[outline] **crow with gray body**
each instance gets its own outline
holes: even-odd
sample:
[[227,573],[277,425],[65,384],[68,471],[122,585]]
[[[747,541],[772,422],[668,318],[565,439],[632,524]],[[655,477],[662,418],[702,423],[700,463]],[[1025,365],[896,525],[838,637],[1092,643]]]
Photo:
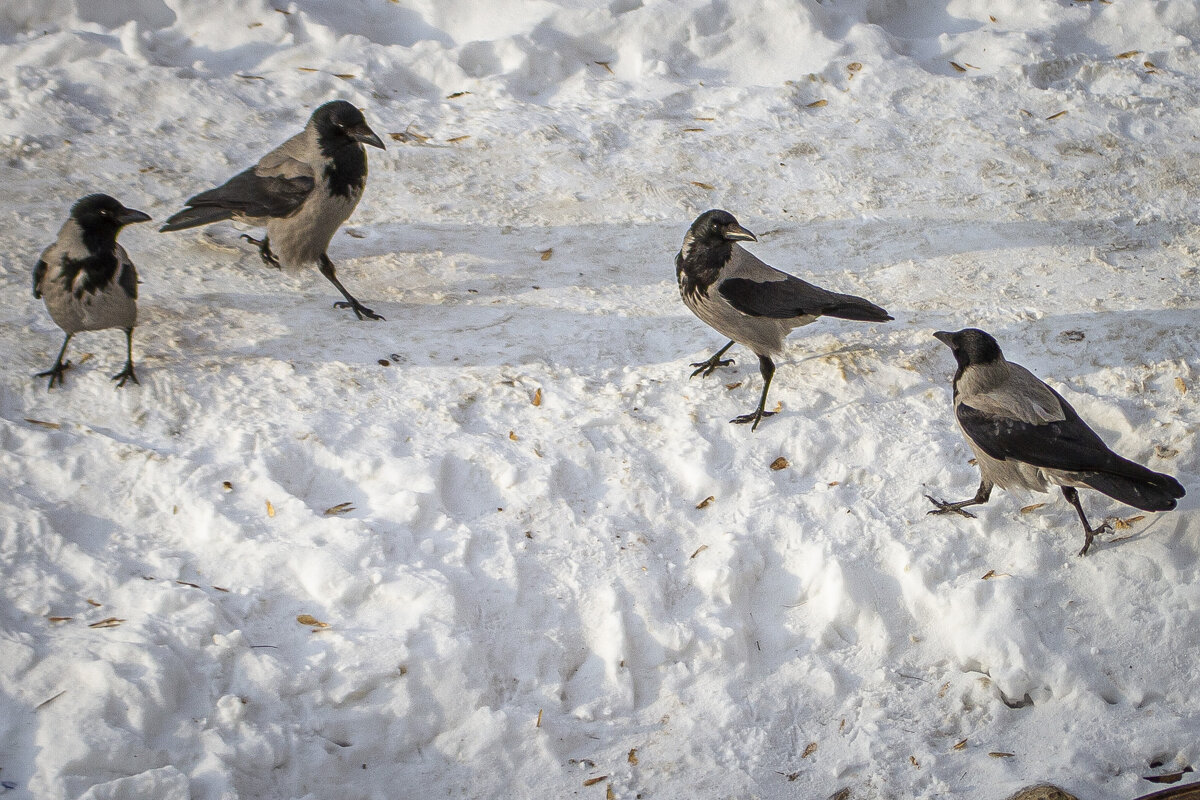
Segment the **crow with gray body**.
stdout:
[[1056,484],[1075,509],[1084,528],[1085,541],[1079,555],[1086,555],[1095,535],[1108,529],[1108,523],[1092,529],[1083,511],[1076,487],[1092,488],[1112,498],[1145,511],[1171,511],[1186,492],[1175,478],[1149,470],[1112,452],[1064,398],[1022,366],[1006,361],[994,337],[976,328],[954,332],[938,332],[933,335],[951,348],[959,367],[953,380],[955,415],[980,468],[981,482],[974,499],[947,503],[926,495],[936,507],[930,514],[956,513],[971,517],[964,507],[986,503],[993,487],[1044,492]]
[[776,367],[771,357],[781,355],[784,339],[792,329],[811,323],[821,316],[863,321],[881,322],[893,320],[884,309],[860,297],[830,292],[769,266],[736,244],[740,241],[758,241],[755,235],[738,224],[733,215],[723,210],[710,210],[700,215],[691,226],[674,261],[682,300],[695,315],[731,340],[707,361],[694,363],[692,377],[702,373],[706,378],[717,368],[734,362],[720,358],[736,342],[750,348],[758,357],[764,385],[756,411],[730,420],[734,423],[751,423],[754,431],[763,417],[776,413],[765,411],[766,396]]
[[256,166],[244,171],[217,188],[196,195],[185,202],[188,207],[170,217],[160,230],[165,232],[190,228],[230,219],[268,229],[262,240],[242,236],[259,247],[262,261],[277,268],[318,264],[321,272],[346,298],[336,306],[352,309],[359,319],[383,319],[353,297],[341,284],[326,251],[337,228],[350,217],[363,193],[367,176],[367,160],[363,143],[383,149],[384,145],[367,124],[361,112],[347,101],[332,101],[315,110],[303,132],[297,134],[263,157]]
[[64,371],[72,365],[63,359],[69,342],[77,332],[122,327],[127,339],[127,360],[123,371],[112,377],[120,388],[129,380],[138,383],[132,360],[132,332],[136,324],[137,272],[126,251],[115,240],[124,225],[151,220],[144,212],[127,208],[109,195],[92,194],[76,202],[55,241],[42,254],[34,269],[32,294],[43,301],[52,318],[66,335],[54,365],[35,377],[49,377],[49,388],[64,384]]

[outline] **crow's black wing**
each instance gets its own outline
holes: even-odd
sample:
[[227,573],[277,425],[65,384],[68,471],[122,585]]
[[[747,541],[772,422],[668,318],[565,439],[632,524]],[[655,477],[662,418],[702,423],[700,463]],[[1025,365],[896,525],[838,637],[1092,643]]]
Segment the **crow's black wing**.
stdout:
[[189,199],[186,204],[190,206],[214,206],[231,210],[249,217],[284,217],[295,211],[304,201],[315,186],[314,178],[306,175],[287,177],[276,175],[259,175],[254,168],[250,168],[237,175],[221,186],[201,193]]
[[860,297],[831,292],[784,273],[779,273],[783,278],[779,280],[757,281],[749,278],[733,277],[721,281],[717,289],[730,305],[739,311],[751,316],[787,319],[804,316],[831,316],[854,320],[883,322],[893,319],[884,309]]

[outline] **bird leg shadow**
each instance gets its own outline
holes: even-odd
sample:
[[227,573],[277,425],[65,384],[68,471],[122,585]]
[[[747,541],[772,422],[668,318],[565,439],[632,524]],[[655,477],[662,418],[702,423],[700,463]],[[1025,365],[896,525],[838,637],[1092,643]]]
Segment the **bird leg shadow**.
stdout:
[[974,498],[967,500],[955,502],[949,502],[936,499],[930,495],[924,495],[937,507],[926,513],[936,515],[955,513],[968,518],[975,518],[975,514],[962,510],[967,506],[985,504],[989,499],[993,484],[982,479],[980,485]]
[[1077,555],[1081,557],[1086,555],[1096,534],[1112,531],[1111,525],[1106,521],[1096,528],[1091,527],[1084,513],[1077,491],[1074,487],[1062,486],[1062,491],[1064,498],[1073,505],[1084,528],[1085,540],[1084,545]]
[[244,239],[254,245],[258,246],[260,258],[268,266],[282,270],[281,264],[270,248],[269,243],[269,237],[264,235],[263,239],[259,240],[252,237],[247,234],[243,234],[239,237]]
[[70,361],[63,362],[63,357],[73,334],[67,334],[54,364],[49,370],[37,373],[34,377],[49,377],[48,390],[53,389],[56,383],[60,386],[64,385],[64,372],[72,366]]
[[320,262],[320,271],[342,294],[347,300],[334,303],[335,307],[352,309],[359,319],[385,320],[385,318],[364,306],[345,289],[336,276],[334,265],[325,253],[321,255]]
[[691,366],[698,368],[693,371],[690,377],[694,378],[701,373],[703,377],[708,377],[716,368],[727,366],[735,363],[733,359],[726,359],[722,360],[721,357],[735,342],[731,340],[706,361],[692,363]]

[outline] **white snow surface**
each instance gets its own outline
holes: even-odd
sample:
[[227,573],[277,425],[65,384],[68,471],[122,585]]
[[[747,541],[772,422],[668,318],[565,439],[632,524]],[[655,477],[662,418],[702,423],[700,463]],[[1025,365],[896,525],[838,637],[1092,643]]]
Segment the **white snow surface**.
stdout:
[[[1156,788],[1141,776],[1200,765],[1197,264],[1200,247],[1200,8],[1182,0],[495,0],[7,0],[0,8],[0,441],[0,792],[8,798],[818,798],[1001,798],[1022,785],[1051,780],[1085,799],[1131,798]],[[141,386],[111,387],[124,353],[119,330],[76,336],[64,390],[30,377],[51,364],[62,337],[29,289],[31,268],[78,196],[102,190],[162,221],[190,195],[226,179],[302,127],[315,105],[340,97],[360,106],[389,149],[372,151],[365,199],[330,247],[344,284],[387,322],[357,322],[319,273],[267,270],[230,223],[170,235],[134,225],[121,235],[143,278],[134,354]],[[950,412],[953,358],[929,333],[972,325],[992,331],[1009,357],[1051,382],[1118,452],[1178,477],[1190,491],[1175,512],[1147,515],[1084,491],[1091,519],[1133,518],[1079,559],[1080,524],[1061,496],[996,493],[975,519],[928,516],[925,496],[969,498],[979,480]],[[679,302],[672,261],[691,219],[712,206],[729,209],[761,239],[749,249],[778,268],[885,305],[897,320],[880,326],[826,319],[792,334],[770,395],[783,409],[752,432],[727,420],[752,409],[762,385],[752,353],[708,379],[687,377],[722,341]]]

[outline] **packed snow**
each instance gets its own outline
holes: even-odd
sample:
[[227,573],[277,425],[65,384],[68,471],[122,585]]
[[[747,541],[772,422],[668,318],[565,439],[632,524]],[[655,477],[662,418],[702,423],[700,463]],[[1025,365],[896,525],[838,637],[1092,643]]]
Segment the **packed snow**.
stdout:
[[[1200,767],[1200,577],[1196,262],[1200,249],[1200,7],[1180,0],[611,0],[341,0],[7,0],[0,8],[0,353],[0,794],[8,798],[211,800],[239,798],[827,798],[1001,798],[1027,784],[1050,781],[1085,799],[1132,798],[1157,788],[1143,777]],[[389,148],[371,152],[367,194],[329,249],[344,284],[387,321],[358,322],[319,273],[268,270],[232,223],[169,235],[133,225],[120,238],[142,274],[134,354],[141,386],[110,384],[125,355],[120,330],[78,335],[64,389],[30,377],[51,364],[62,336],[29,289],[32,267],[78,197],[100,190],[161,220],[301,129],[315,106],[338,97],[358,105]],[[969,326],[990,330],[1007,354],[1057,388],[1119,453],[1178,478],[1190,491],[1175,512],[1148,515],[1083,491],[1088,515],[1117,524],[1080,559],[1081,526],[1061,496],[996,493],[975,519],[927,516],[927,495],[965,500],[979,481],[951,412],[952,355],[930,332]],[[897,317],[887,325],[824,320],[793,333],[770,392],[782,409],[753,432],[727,421],[754,408],[762,384],[753,354],[735,346],[736,364],[704,379],[687,376],[725,341],[686,311],[676,289],[673,258],[694,216],[719,206],[760,236],[755,255],[822,286],[867,297]]]

